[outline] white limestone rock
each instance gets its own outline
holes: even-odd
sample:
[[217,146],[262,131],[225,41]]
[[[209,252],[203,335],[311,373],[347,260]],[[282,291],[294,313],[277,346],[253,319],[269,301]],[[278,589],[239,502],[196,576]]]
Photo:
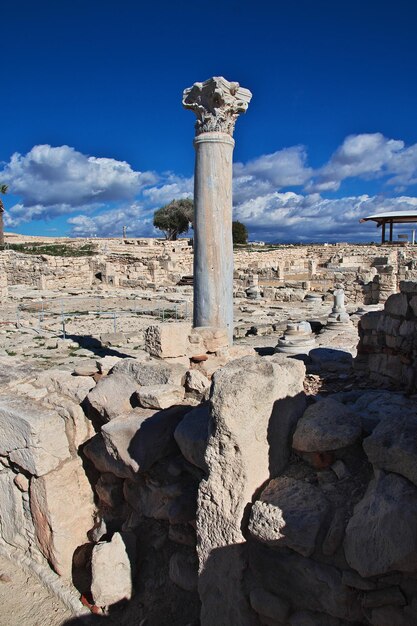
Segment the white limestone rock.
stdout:
[[417,414],[413,414],[402,413],[394,417],[390,416],[382,419],[373,431],[371,435],[364,440],[363,447],[370,461],[374,467],[389,472],[394,472],[407,478],[417,486]]
[[50,392],[55,392],[67,397],[79,404],[85,399],[90,390],[94,388],[95,382],[91,377],[79,376],[73,376],[69,371],[51,369],[44,372],[37,376],[33,384],[38,387],[47,389]]
[[126,546],[121,534],[117,532],[115,532],[110,542],[97,544],[93,549],[91,562],[92,572],[92,578],[91,591],[94,602],[97,606],[104,607],[110,606],[122,600],[130,600],[132,593],[132,569],[131,564]]
[[210,388],[210,382],[206,376],[203,373],[196,369],[191,369],[186,372],[185,379],[185,389],[187,393],[191,394],[195,397],[202,399],[206,395]]
[[181,403],[184,399],[185,391],[183,386],[179,386],[166,384],[156,385],[142,386],[137,393],[137,397],[140,405],[144,408],[155,409],[165,409]]
[[306,482],[285,476],[281,476],[270,481],[252,507],[249,523],[249,531],[253,538],[266,544],[272,548],[279,548],[288,547],[304,556],[309,556],[314,552],[317,535],[329,509],[329,504],[319,488]]
[[139,385],[143,386],[164,384],[183,385],[185,374],[187,370],[186,366],[179,364],[169,364],[163,361],[153,360],[148,360],[124,359],[113,367],[110,377],[116,374],[122,374],[130,378]]
[[129,376],[125,374],[116,372],[99,380],[97,384],[87,396],[88,403],[97,411],[104,421],[109,421],[117,417],[130,411],[132,407],[131,402],[131,398],[135,391],[139,390],[139,384]]
[[92,489],[84,470],[80,458],[76,457],[63,464],[58,468],[41,477],[32,479],[30,486],[30,505],[35,527],[37,543],[42,553],[57,573],[70,580],[72,569],[72,560],[75,549],[87,541],[87,531],[93,527],[95,510]]
[[417,488],[404,478],[396,474],[385,474],[380,471],[370,484],[364,497],[355,507],[354,513],[347,526],[344,547],[347,563],[363,577],[381,575],[394,570],[405,572],[417,572],[417,536],[416,532],[417,506]]
[[[244,511],[251,502],[253,495],[270,476],[270,472],[279,473],[288,459],[291,435],[296,422],[305,408],[303,384],[305,369],[301,362],[289,363],[288,359],[277,362],[249,356],[231,362],[215,373],[211,396],[211,406],[208,442],[205,457],[209,472],[207,479],[202,480],[199,485],[197,527],[198,542],[197,546],[200,568],[199,592],[202,603],[202,624],[227,623],[245,625],[251,623],[246,597],[242,587],[242,575],[246,567],[243,545],[245,541],[241,527]],[[269,452],[276,448],[272,459]]]
[[28,538],[25,533],[26,527],[26,523],[21,490],[17,489],[14,480],[14,475],[12,471],[4,470],[0,472],[0,538],[11,546],[23,549],[28,551]]
[[191,330],[191,325],[183,323],[162,323],[162,324],[150,326],[145,331],[145,350],[154,357],[163,358],[168,358],[185,356],[188,352],[189,343],[188,336]]
[[359,416],[339,402],[330,398],[325,398],[308,407],[303,416],[299,421],[293,437],[293,447],[302,452],[321,452],[339,449],[353,444],[359,437],[361,433],[361,421]]
[[174,436],[183,456],[191,463],[204,470],[207,471],[207,466],[205,460],[205,454],[209,433],[209,403],[204,403],[187,413],[175,430]]
[[54,469],[64,460],[70,456],[68,441],[65,430],[65,422],[57,413],[31,401],[30,403],[16,397],[5,397],[0,398],[0,455],[7,456],[20,467],[35,476],[41,476]]

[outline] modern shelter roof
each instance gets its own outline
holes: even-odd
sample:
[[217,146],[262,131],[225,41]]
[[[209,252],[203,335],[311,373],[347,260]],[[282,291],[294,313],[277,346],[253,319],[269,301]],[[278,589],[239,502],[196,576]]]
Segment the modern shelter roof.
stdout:
[[402,223],[406,223],[417,222],[417,209],[414,211],[403,211],[387,212],[376,214],[362,218],[359,222],[373,221],[377,222],[379,225],[385,222]]

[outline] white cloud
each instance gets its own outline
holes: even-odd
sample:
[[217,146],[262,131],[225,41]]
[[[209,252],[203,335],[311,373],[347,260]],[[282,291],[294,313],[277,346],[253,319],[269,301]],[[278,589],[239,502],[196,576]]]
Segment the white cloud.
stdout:
[[[135,172],[128,163],[109,158],[101,158],[85,155],[68,146],[52,147],[48,145],[36,145],[25,156],[15,152],[1,173],[1,177],[9,186],[10,192],[19,197],[21,202],[10,210],[16,221],[29,221],[33,219],[49,218],[81,208],[90,209],[106,202],[124,201],[134,198],[145,186],[155,184],[158,179],[153,172]],[[25,209],[21,209],[21,204]]]
[[131,205],[114,210],[107,211],[95,216],[78,215],[68,219],[68,223],[72,225],[71,236],[82,237],[90,237],[94,236],[103,237],[121,237],[123,232],[123,227],[126,226],[128,236],[157,236],[153,227],[153,212],[146,211],[140,204],[136,203]]
[[380,133],[362,134],[348,136],[332,156],[327,164],[315,172],[313,179],[307,186],[307,190],[321,192],[338,190],[343,179],[356,177],[367,180],[385,177],[395,173],[387,182],[394,185],[409,185],[417,183],[417,144],[405,149],[404,141],[389,139]]
[[265,194],[276,191],[285,187],[301,186],[306,183],[311,176],[313,170],[306,166],[307,154],[304,146],[294,146],[269,154],[263,155],[246,163],[235,163],[234,168],[234,200],[239,203],[260,194]]

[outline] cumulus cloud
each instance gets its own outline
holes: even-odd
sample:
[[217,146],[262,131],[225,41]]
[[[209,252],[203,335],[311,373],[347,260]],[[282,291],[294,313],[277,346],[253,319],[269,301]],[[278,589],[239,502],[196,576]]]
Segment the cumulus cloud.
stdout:
[[81,214],[68,219],[68,223],[72,226],[70,236],[81,237],[118,237],[122,236],[124,226],[126,226],[128,236],[155,236],[156,234],[153,225],[153,212],[146,211],[139,203],[134,204],[111,211],[107,211],[95,216],[90,216]]
[[[364,195],[346,197],[335,199],[323,198],[319,193],[306,195],[287,192],[271,194],[244,202],[235,208],[235,217],[247,225],[252,239],[261,239],[274,242],[294,242],[370,240],[378,240],[380,236],[379,232],[373,224],[360,224],[359,219],[367,215],[384,211],[417,210],[417,197],[401,196],[394,198]],[[412,226],[403,225],[402,230],[408,231]]]
[[256,196],[266,194],[287,187],[302,186],[307,182],[314,171],[306,165],[307,159],[307,154],[304,146],[294,146],[269,154],[263,155],[246,163],[235,163],[234,168],[234,200],[239,203]]
[[386,177],[392,174],[395,175],[387,180],[388,184],[401,185],[409,185],[417,183],[417,145],[406,148],[404,142],[399,140],[390,139],[380,133],[362,134],[348,136],[341,145],[331,157],[328,163],[314,173],[314,178],[307,186],[307,190],[324,192],[338,190],[343,179],[356,177],[367,180]]

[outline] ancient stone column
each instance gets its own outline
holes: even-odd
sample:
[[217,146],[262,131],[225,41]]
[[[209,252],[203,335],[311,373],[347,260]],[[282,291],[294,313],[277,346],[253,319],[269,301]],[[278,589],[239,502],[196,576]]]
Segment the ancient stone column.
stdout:
[[232,156],[234,145],[233,134],[235,123],[239,115],[246,111],[252,96],[250,91],[241,87],[237,82],[230,82],[221,77],[214,77],[202,83],[197,83],[183,92],[183,107],[193,110],[197,117],[194,145],[196,152],[194,188],[194,308],[193,323],[195,327],[207,326],[226,329],[231,343],[233,338],[233,255],[232,232]]

